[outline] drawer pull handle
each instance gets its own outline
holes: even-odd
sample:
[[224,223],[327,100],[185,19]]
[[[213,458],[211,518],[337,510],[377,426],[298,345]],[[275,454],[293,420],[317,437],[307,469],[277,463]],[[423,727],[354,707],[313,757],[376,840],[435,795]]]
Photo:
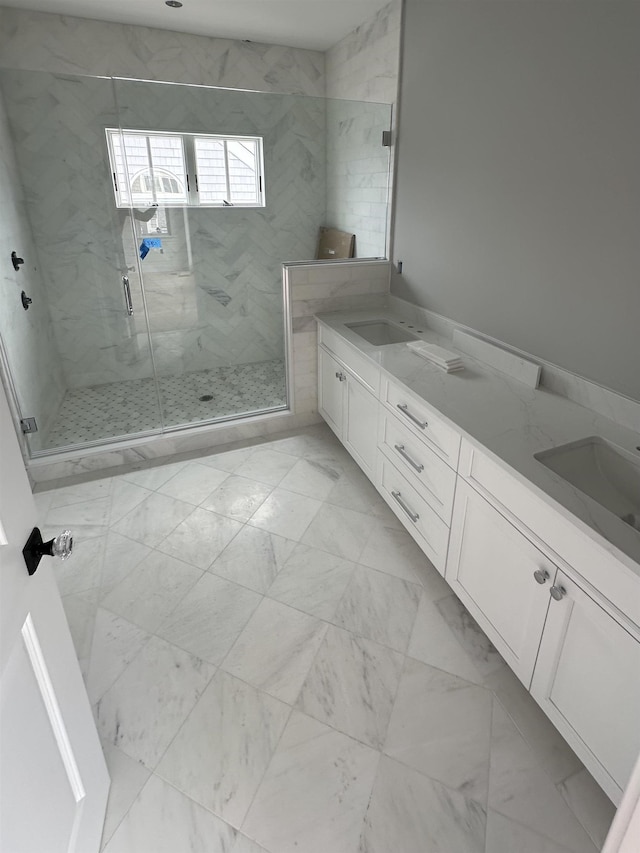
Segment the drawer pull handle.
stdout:
[[424,465],[419,463],[415,462],[406,451],[404,445],[394,445],[395,449],[415,470],[419,473],[424,470]]
[[545,584],[550,577],[549,572],[545,569],[537,569],[533,574],[535,579],[538,584]]
[[419,518],[419,514],[412,511],[407,505],[402,498],[401,492],[397,491],[392,491],[391,493],[394,498],[408,516],[413,523],[417,522]]
[[428,426],[428,422],[422,422],[409,411],[407,404],[397,404],[397,408],[408,418],[420,428],[424,430]]

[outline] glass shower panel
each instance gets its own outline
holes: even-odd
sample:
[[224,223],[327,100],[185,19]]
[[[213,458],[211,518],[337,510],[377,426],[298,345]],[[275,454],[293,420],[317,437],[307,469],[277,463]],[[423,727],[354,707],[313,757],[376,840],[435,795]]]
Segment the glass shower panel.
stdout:
[[[282,263],[314,257],[318,232],[325,215],[325,103],[320,99],[123,80],[116,80],[117,101],[124,134],[146,136],[151,153],[146,166],[127,167],[132,178],[157,186],[158,174],[180,189],[184,179],[189,203],[166,197],[157,199],[156,215],[147,223],[138,223],[136,238],[145,294],[165,427],[242,416],[285,408],[287,403]],[[183,158],[177,167],[152,148],[159,138],[180,140]]]
[[[114,176],[111,169],[105,129],[119,129],[113,81],[109,79],[2,70],[0,79],[8,127],[15,154],[17,184],[24,200],[24,246],[19,247],[35,270],[31,282],[35,298],[27,316],[40,319],[47,348],[41,347],[40,366],[24,365],[11,341],[4,340],[12,379],[25,416],[37,415],[38,431],[32,436],[34,453],[156,431],[162,427],[143,295],[135,254],[131,252],[132,209],[114,204]],[[31,388],[29,401],[22,389]]]

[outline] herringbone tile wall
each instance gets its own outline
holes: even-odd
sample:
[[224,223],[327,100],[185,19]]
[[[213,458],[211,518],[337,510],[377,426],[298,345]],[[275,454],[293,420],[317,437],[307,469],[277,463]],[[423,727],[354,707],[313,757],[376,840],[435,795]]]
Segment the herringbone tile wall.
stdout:
[[325,95],[324,52],[281,46],[206,37],[160,29],[103,22],[89,19],[0,7],[0,52],[3,67],[56,73],[97,75],[218,86],[227,88],[321,96]]

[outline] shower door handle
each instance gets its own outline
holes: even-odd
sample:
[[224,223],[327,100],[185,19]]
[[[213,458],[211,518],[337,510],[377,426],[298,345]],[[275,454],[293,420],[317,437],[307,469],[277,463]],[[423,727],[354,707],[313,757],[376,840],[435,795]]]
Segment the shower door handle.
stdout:
[[131,295],[131,291],[129,279],[127,275],[122,275],[122,280],[124,292],[126,311],[129,316],[133,315],[134,311],[132,299]]

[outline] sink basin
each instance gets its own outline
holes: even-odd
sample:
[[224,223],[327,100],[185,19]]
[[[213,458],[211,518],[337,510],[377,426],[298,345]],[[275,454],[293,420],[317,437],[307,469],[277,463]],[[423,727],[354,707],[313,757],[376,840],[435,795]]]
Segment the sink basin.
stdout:
[[597,436],[566,444],[534,455],[537,460],[640,532],[640,456],[628,452]]
[[417,340],[419,337],[401,326],[386,320],[375,320],[373,321],[365,321],[353,323],[347,323],[346,327],[353,331],[368,342],[376,346],[379,346]]

